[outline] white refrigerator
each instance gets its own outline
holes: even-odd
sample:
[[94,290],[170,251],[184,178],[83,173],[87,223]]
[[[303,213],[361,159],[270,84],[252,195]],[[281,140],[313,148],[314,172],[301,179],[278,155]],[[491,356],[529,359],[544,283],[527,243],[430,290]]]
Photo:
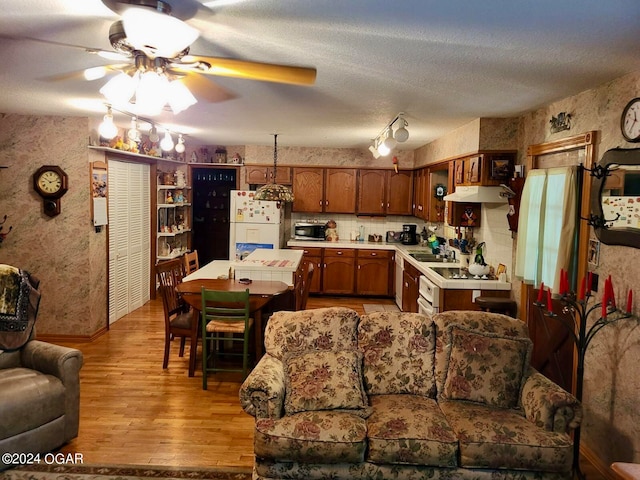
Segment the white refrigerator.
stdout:
[[285,239],[284,228],[284,205],[274,201],[254,200],[255,191],[234,190],[230,192],[230,244],[229,260],[242,260],[257,248],[270,249],[278,249],[283,247]]

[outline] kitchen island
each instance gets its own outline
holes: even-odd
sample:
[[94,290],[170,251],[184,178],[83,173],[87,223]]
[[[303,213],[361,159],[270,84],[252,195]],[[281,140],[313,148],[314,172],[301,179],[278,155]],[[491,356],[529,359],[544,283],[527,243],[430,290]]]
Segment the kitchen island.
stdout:
[[185,281],[207,278],[217,278],[226,277],[231,273],[236,279],[243,278],[254,280],[274,280],[281,281],[290,286],[295,286],[296,274],[301,265],[303,252],[289,249],[256,249],[242,261],[215,260],[202,267],[184,278]]

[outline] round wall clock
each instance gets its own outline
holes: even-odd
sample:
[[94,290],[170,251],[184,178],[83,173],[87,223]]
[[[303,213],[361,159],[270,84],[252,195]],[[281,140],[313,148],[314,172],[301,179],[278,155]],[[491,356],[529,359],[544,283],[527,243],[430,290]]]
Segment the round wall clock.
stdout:
[[59,166],[51,165],[44,165],[35,172],[33,177],[34,187],[35,191],[43,198],[43,203],[44,213],[51,217],[58,215],[61,211],[60,198],[67,192],[68,186],[68,176]]
[[631,100],[625,107],[622,113],[621,120],[621,131],[625,139],[630,142],[640,142],[640,97]]

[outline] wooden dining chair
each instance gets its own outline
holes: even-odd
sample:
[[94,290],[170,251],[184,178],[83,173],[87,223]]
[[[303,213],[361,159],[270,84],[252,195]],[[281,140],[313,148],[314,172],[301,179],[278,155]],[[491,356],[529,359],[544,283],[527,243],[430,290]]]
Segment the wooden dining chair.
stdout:
[[314,272],[314,266],[313,262],[308,262],[307,265],[305,274],[303,277],[303,283],[300,303],[299,310],[303,310],[306,309],[306,306],[309,295],[312,280]]
[[197,336],[198,330],[194,324],[197,320],[197,316],[194,316],[189,307],[176,292],[175,287],[181,282],[184,275],[184,269],[182,260],[178,258],[159,263],[156,268],[159,284],[159,289],[163,303],[165,326],[165,339],[163,369],[167,369],[171,342],[175,336],[180,338],[180,344],[179,357],[184,356],[185,339],[190,338],[190,355],[194,354],[197,347]]
[[185,275],[188,275],[199,269],[199,263],[197,250],[193,250],[195,251],[185,253],[183,257],[184,261],[184,265]]
[[[208,290],[202,286],[202,301],[201,316],[203,371],[203,389],[207,390],[207,377],[209,372],[243,372],[243,379],[247,377],[249,358],[249,345],[250,331],[253,324],[253,319],[250,315],[249,289],[239,292]],[[216,357],[222,356],[219,347],[220,343],[228,341],[242,342],[242,354],[231,351],[223,354],[231,356],[242,356],[242,369],[222,366],[216,366]]]

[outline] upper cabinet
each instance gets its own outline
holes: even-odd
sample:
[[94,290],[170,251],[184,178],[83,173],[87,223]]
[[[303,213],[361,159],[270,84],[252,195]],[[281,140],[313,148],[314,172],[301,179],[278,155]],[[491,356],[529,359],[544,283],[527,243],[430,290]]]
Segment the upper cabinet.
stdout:
[[408,170],[402,170],[397,173],[391,170],[376,170],[360,169],[358,175],[358,197],[356,213],[364,215],[410,215],[412,211],[412,194],[413,172]]
[[249,184],[262,185],[270,183],[276,183],[284,185],[292,185],[292,168],[280,166],[276,169],[277,178],[274,178],[274,169],[272,166],[256,165],[245,165],[246,179],[246,183]]
[[481,153],[459,158],[451,161],[453,165],[453,170],[454,186],[463,185],[468,186],[473,185],[492,186],[496,186],[509,180],[513,174],[516,152],[514,151],[507,151],[505,152],[489,152]]
[[292,212],[320,213],[354,213],[356,208],[356,188],[357,170],[339,168],[293,167],[293,188],[294,200]]

